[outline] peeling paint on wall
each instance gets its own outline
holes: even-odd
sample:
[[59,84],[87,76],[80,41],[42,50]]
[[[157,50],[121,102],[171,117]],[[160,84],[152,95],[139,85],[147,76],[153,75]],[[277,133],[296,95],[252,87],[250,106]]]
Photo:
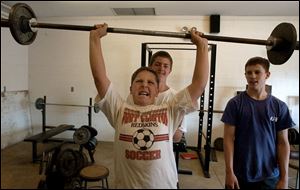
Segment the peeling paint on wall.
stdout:
[[24,140],[24,138],[31,134],[32,134],[31,120],[30,113],[30,107],[29,96],[28,91],[7,91],[1,93],[1,149]]

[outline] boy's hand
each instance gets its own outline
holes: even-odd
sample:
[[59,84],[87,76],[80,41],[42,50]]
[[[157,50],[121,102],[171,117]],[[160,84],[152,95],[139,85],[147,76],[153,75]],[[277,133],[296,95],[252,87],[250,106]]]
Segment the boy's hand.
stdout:
[[208,42],[206,38],[204,38],[200,37],[204,34],[203,33],[195,30],[191,30],[191,39],[192,43],[196,45],[197,47],[201,47],[202,46],[206,47],[208,46]]
[[108,25],[105,23],[103,24],[99,24],[95,25],[96,30],[95,28],[95,30],[91,30],[90,33],[91,38],[95,38],[98,39],[106,35],[107,33],[107,29]]

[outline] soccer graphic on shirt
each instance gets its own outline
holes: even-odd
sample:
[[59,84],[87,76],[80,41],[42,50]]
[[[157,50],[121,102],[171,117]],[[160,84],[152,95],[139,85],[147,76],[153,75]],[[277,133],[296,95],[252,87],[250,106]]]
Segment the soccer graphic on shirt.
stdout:
[[169,133],[159,134],[155,134],[151,128],[155,127],[163,126],[167,126],[167,109],[152,110],[144,113],[136,111],[126,108],[124,114],[124,115],[122,120],[123,124],[129,124],[129,128],[136,129],[132,134],[127,134],[121,133],[119,136],[119,140],[124,141],[131,143],[136,150],[126,150],[125,154],[127,159],[132,159],[151,160],[160,158],[160,150],[150,150],[154,143],[160,141],[169,141]]
[[152,131],[148,129],[139,129],[134,133],[132,141],[135,148],[137,148],[139,150],[146,150],[150,148],[153,144],[154,140],[154,135]]

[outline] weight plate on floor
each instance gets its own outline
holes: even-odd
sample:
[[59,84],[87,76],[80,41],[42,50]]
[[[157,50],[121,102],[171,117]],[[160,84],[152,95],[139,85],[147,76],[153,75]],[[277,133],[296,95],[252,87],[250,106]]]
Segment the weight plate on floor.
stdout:
[[57,168],[60,173],[65,177],[71,177],[76,175],[77,174],[78,162],[76,153],[71,149],[65,149],[58,155],[57,162]]
[[214,142],[214,147],[216,150],[223,151],[223,138],[219,137],[220,138],[216,138]]

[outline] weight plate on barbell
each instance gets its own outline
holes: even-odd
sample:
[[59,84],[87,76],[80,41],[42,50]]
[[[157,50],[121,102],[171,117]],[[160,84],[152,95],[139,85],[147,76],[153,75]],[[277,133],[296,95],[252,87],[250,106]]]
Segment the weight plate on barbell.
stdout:
[[44,108],[44,99],[42,98],[38,98],[35,103],[36,110],[37,108],[39,110]]
[[81,126],[87,128],[90,132],[91,133],[91,137],[95,137],[98,133],[96,129],[90,126],[84,125],[85,126]]
[[73,135],[73,139],[77,145],[78,144],[81,145],[87,143],[91,137],[91,133],[90,130],[84,127],[81,127],[75,131]]
[[100,108],[98,104],[96,102],[94,105],[94,112],[97,113],[100,111]]
[[32,31],[29,22],[31,18],[36,19],[36,17],[32,9],[27,4],[23,3],[18,3],[13,6],[12,7],[9,16],[10,30],[12,34],[12,35],[17,42],[22,45],[28,45],[32,43],[35,40],[37,33]]
[[273,31],[272,32],[268,40],[275,41],[279,39],[283,41],[279,42],[278,46],[272,47],[269,51],[268,47],[269,49],[271,47],[267,46],[267,55],[270,62],[275,65],[280,65],[284,63],[290,58],[294,51],[296,47],[297,39],[297,33],[295,28],[292,24],[288,23],[282,23],[278,25],[277,25]]

